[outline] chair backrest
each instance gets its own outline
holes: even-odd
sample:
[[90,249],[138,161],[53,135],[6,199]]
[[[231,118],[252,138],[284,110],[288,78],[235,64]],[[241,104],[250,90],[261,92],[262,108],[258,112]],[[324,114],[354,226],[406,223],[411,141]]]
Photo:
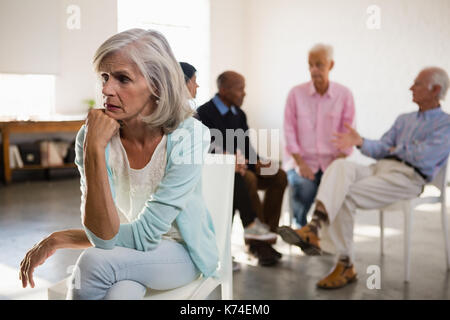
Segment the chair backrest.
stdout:
[[434,179],[430,184],[431,184],[437,187],[441,192],[445,192],[447,184],[448,164],[448,158],[446,162],[444,165],[440,170]]
[[232,273],[231,246],[231,228],[233,201],[235,162],[235,155],[211,154],[207,154],[203,167],[202,178],[202,190],[205,201],[212,218],[216,234],[216,240],[219,252],[220,266],[221,276],[231,281]]

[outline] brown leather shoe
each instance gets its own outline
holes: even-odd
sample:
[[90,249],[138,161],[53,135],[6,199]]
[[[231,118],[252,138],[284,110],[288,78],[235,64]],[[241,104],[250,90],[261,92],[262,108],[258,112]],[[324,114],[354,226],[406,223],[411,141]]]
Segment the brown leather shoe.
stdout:
[[317,287],[323,289],[336,289],[341,288],[357,280],[357,274],[354,268],[353,263],[351,266],[347,266],[342,262],[339,261],[336,265],[333,271],[328,275],[317,283]]
[[278,233],[282,238],[286,242],[290,244],[299,246],[304,253],[311,256],[322,255],[323,253],[320,247],[320,240],[316,233],[313,232],[308,225],[307,225],[299,229],[295,230],[287,226],[283,226],[278,228]]

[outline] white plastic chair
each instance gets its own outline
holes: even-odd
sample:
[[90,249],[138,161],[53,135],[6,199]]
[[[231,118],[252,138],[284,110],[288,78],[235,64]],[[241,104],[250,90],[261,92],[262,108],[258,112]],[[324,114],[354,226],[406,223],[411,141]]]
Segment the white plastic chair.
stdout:
[[[235,155],[207,154],[204,166],[203,164],[202,183],[203,194],[207,207],[211,214],[216,233],[216,238],[219,255],[220,265],[218,278],[205,278],[201,276],[197,279],[185,286],[169,290],[160,291],[156,290],[148,289],[143,300],[201,300],[207,298],[212,291],[219,286],[221,286],[221,298],[225,300],[229,300],[233,299],[232,274],[231,241],[231,230],[232,210],[234,179]],[[67,278],[48,289],[48,296],[49,300],[61,300],[65,299],[67,288]]]
[[400,201],[397,202],[380,209],[380,213],[379,217],[380,223],[380,251],[382,256],[384,253],[384,212],[387,211],[401,210],[404,214],[404,254],[405,282],[409,282],[410,276],[410,258],[411,236],[413,217],[413,211],[416,206],[423,204],[441,203],[441,216],[444,238],[447,270],[450,270],[450,247],[448,233],[448,228],[446,206],[446,198],[447,174],[448,160],[436,177],[430,184],[436,186],[440,192],[439,196],[418,197],[413,199]]

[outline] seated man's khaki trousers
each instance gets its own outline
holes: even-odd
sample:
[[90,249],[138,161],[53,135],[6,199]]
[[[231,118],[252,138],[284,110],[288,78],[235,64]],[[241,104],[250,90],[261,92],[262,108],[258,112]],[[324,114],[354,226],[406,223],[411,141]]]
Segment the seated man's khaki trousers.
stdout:
[[333,162],[324,173],[317,195],[316,199],[322,202],[328,214],[329,225],[321,231],[326,232],[334,244],[338,255],[349,257],[353,262],[353,239],[354,217],[356,209],[378,209],[397,201],[414,198],[420,195],[426,182],[414,169],[396,160],[379,160],[370,166],[360,165],[341,158]]
[[[279,169],[275,175],[259,175],[250,170],[247,170],[244,177],[249,193],[252,207],[260,221],[268,225],[271,232],[277,232],[280,217],[284,191],[287,185],[287,178],[286,174],[283,170]],[[258,190],[265,190],[264,198],[262,202],[258,194]]]

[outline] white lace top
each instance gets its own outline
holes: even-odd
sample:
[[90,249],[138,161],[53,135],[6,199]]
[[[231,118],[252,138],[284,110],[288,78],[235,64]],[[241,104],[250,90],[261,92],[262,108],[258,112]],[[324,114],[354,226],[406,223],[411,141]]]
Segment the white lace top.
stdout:
[[[166,148],[167,136],[164,135],[154,152],[151,159],[143,169],[132,169],[129,164],[126,152],[121,142],[119,133],[112,138],[109,160],[113,175],[116,197],[116,205],[121,223],[130,223],[137,219],[144,208],[146,201],[150,199],[164,176],[166,165]],[[175,221],[174,221],[169,232],[162,236],[165,239],[171,239],[179,242],[183,241]]]

